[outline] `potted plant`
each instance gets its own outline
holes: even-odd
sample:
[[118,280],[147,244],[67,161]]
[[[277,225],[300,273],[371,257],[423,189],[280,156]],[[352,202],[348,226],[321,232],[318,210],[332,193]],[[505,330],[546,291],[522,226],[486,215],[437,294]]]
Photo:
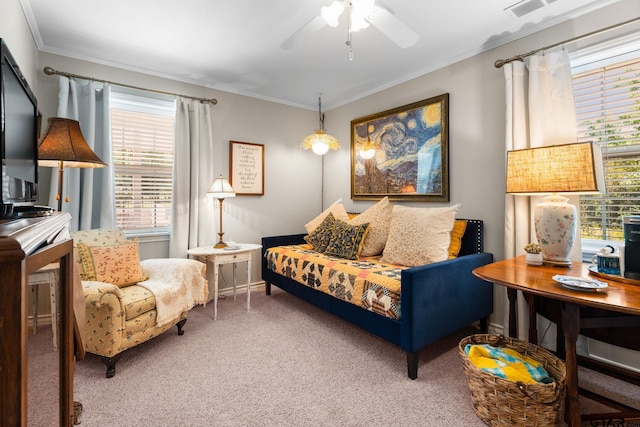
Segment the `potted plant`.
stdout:
[[543,259],[540,246],[536,243],[529,243],[524,247],[525,253],[525,257],[527,264],[532,265],[543,265]]

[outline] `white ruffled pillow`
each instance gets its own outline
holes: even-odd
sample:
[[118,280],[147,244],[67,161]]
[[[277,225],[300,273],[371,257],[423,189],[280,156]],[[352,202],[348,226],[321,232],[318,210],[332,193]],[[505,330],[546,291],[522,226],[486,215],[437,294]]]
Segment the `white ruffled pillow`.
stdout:
[[393,207],[389,236],[386,243],[381,260],[388,263],[409,266],[417,266],[442,261],[448,259],[448,250],[451,239],[451,232],[453,228],[456,214],[461,205],[457,204],[453,206],[440,208],[414,208],[397,205]]

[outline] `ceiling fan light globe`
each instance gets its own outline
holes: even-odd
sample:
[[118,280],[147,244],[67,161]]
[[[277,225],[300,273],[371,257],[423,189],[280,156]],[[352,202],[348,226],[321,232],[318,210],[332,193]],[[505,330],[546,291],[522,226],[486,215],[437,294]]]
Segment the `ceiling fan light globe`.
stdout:
[[356,15],[352,15],[351,20],[351,29],[350,27],[351,32],[356,32],[362,29],[366,29],[369,25],[369,23],[364,17]]
[[361,16],[367,17],[373,13],[375,8],[375,0],[351,0],[352,4],[352,9],[356,10]]
[[331,5],[327,6],[321,8],[321,16],[329,26],[333,27],[337,27],[339,23],[338,19],[344,11],[345,7],[342,1],[335,0]]

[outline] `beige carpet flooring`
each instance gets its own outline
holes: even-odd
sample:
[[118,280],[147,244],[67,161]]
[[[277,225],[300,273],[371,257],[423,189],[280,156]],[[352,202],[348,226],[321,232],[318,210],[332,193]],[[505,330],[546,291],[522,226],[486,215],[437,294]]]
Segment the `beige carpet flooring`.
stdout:
[[[252,309],[247,314],[245,294],[240,294],[235,302],[231,296],[219,301],[218,320],[214,322],[212,305],[195,307],[190,313],[183,336],[178,336],[175,328],[152,340],[127,351],[117,365],[117,375],[109,380],[104,377],[105,368],[97,356],[90,354],[75,367],[75,399],[83,404],[82,426],[426,426],[483,426],[482,421],[474,414],[457,347],[459,340],[476,331],[471,329],[461,331],[422,350],[418,378],[413,382],[407,377],[405,354],[398,348],[275,288],[272,296],[265,296],[263,290],[252,292]],[[57,426],[57,359],[52,347],[50,326],[42,325],[36,335],[29,335],[29,426]],[[614,380],[597,377],[598,386],[620,392],[627,401],[640,402],[640,390],[636,387],[623,386]],[[583,404],[588,409],[604,409],[590,402]]]

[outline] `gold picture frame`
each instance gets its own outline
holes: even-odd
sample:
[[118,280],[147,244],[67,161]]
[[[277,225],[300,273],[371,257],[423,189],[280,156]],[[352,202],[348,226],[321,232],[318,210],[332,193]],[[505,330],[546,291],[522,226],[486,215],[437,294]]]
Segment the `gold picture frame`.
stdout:
[[233,188],[236,195],[264,195],[264,145],[246,142],[230,141],[230,183]]
[[[378,113],[351,120],[351,198],[355,200],[376,200],[388,196],[390,200],[449,202],[449,122],[449,93],[441,95]],[[371,158],[363,158],[365,149],[369,151]]]

